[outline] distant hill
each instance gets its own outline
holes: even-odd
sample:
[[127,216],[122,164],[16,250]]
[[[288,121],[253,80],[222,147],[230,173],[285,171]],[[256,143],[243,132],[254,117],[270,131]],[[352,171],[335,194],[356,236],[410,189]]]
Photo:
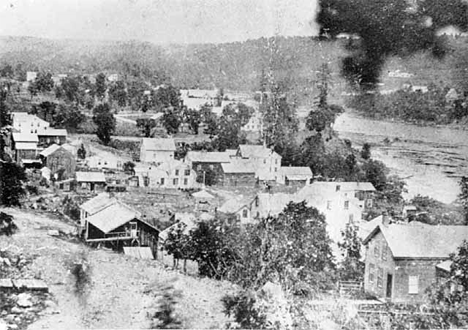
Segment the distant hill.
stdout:
[[[346,56],[345,44],[346,40],[327,42],[308,37],[294,37],[262,38],[254,40],[221,44],[157,45],[147,42],[127,41],[56,40],[27,37],[0,37],[0,65],[8,63],[14,66],[21,63],[25,70],[44,70],[56,73],[78,73],[119,72],[123,74],[143,77],[149,80],[156,76],[156,81],[168,81],[183,88],[205,88],[222,87],[226,89],[245,91],[259,90],[262,80],[268,80],[270,71],[276,81],[284,81],[293,91],[299,101],[310,100],[314,94],[316,73],[323,63],[328,63],[332,73],[331,80],[332,96],[338,97],[347,87],[345,82],[339,74],[341,59]],[[406,82],[421,85],[442,81],[448,85],[452,81],[459,83],[467,80],[459,71],[465,67],[464,61],[468,49],[467,38],[450,39],[452,49],[444,60],[438,61],[425,54],[419,54],[406,58],[391,58],[382,72],[383,89],[389,89],[400,86]],[[415,75],[411,78],[390,78],[387,73],[395,70],[405,71]]]

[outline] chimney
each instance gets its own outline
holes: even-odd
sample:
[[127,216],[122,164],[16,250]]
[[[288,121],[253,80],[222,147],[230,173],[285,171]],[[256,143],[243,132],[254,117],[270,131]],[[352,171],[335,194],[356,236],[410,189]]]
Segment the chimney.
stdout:
[[388,215],[387,211],[384,211],[382,214],[382,225],[387,226],[390,224],[391,220],[390,216]]

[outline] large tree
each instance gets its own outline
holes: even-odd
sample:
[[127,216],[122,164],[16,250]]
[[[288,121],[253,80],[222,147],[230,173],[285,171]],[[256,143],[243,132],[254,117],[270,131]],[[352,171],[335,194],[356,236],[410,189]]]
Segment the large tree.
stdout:
[[96,76],[95,87],[95,93],[99,100],[103,100],[105,96],[107,88],[106,82],[106,78],[105,74],[101,73],[100,73]]
[[111,111],[109,104],[105,103],[97,106],[93,111],[94,117],[93,115],[93,120],[97,127],[97,135],[100,140],[106,145],[111,141],[111,137],[115,131],[116,125],[116,120],[114,116]]

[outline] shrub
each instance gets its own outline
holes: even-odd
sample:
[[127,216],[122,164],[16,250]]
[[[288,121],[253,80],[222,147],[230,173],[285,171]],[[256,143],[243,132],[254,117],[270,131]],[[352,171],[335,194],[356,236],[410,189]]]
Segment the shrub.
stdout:
[[9,236],[13,235],[18,229],[16,225],[13,220],[13,216],[3,212],[0,212],[0,235],[4,235]]
[[267,328],[266,316],[257,303],[257,298],[253,292],[246,290],[234,295],[227,295],[222,298],[222,302],[224,307],[224,313],[229,317],[233,316],[236,323],[230,323],[228,328],[235,329],[263,329]]
[[90,264],[88,260],[88,255],[87,251],[83,249],[77,253],[74,260],[65,260],[66,266],[69,269],[70,273],[73,277],[73,286],[74,292],[81,304],[86,304],[88,294],[91,288],[92,282],[92,270]]

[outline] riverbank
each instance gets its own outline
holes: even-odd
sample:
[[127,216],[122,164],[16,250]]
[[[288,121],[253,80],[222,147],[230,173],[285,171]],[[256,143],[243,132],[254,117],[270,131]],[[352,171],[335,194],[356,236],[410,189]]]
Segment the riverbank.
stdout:
[[359,147],[366,143],[371,143],[373,157],[385,163],[392,173],[406,180],[408,192],[405,197],[409,199],[418,194],[429,196],[445,203],[451,203],[455,201],[459,192],[458,180],[467,173],[466,160],[468,156],[468,131],[455,129],[450,127],[434,127],[422,126],[396,121],[377,120],[364,117],[354,111],[347,111],[339,116],[335,122],[334,128],[341,138],[349,139],[355,147]]

